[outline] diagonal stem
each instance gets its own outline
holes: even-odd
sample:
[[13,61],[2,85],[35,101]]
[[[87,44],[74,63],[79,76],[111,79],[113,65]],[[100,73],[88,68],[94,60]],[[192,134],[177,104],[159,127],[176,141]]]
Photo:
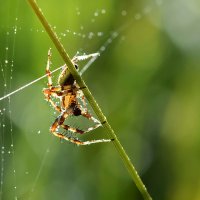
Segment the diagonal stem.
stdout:
[[114,139],[113,143],[120,156],[123,161],[123,162],[130,174],[137,187],[145,200],[152,200],[152,199],[141,179],[139,176],[130,159],[123,148],[123,147],[119,141],[113,130],[97,103],[87,86],[84,81],[75,68],[64,48],[60,41],[59,40],[56,34],[53,30],[44,16],[41,10],[38,6],[35,0],[28,0],[32,8],[42,24],[61,56],[68,67],[75,80],[76,80],[78,84],[82,89],[85,96],[96,114],[103,126],[107,131],[109,138],[110,138]]

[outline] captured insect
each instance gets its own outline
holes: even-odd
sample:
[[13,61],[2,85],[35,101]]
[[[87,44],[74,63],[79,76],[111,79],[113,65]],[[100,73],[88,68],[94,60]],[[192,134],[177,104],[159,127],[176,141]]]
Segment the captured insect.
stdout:
[[[70,72],[66,64],[62,67],[61,72],[58,78],[58,85],[53,86],[52,78],[50,68],[51,62],[51,58],[52,54],[50,48],[48,52],[48,57],[46,69],[46,73],[48,78],[48,88],[44,88],[43,91],[45,98],[53,107],[56,111],[60,113],[53,123],[50,128],[50,132],[57,137],[68,141],[77,145],[89,145],[94,143],[111,142],[113,139],[104,139],[85,141],[80,140],[76,137],[72,136],[74,133],[83,134],[91,131],[101,126],[101,123],[94,117],[89,112],[87,108],[84,95],[81,89]],[[94,122],[94,126],[90,127],[85,130],[82,130],[71,126],[64,123],[69,116],[82,116]],[[96,54],[91,54],[89,55],[77,56],[73,57],[72,62],[78,71],[77,61],[85,60],[98,55]],[[59,128],[63,129],[68,133],[72,133],[71,135],[58,132]],[[59,99],[59,106],[54,102],[52,98]],[[79,99],[81,100],[82,104],[77,100]]]

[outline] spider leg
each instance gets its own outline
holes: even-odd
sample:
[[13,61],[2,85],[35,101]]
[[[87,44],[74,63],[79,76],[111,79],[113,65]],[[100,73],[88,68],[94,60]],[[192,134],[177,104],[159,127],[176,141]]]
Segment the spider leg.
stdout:
[[98,120],[89,113],[87,108],[87,104],[85,100],[85,97],[81,89],[79,88],[77,92],[78,92],[78,94],[77,98],[81,100],[79,101],[81,101],[83,105],[81,105],[78,101],[77,99],[77,103],[79,110],[80,108],[81,114],[82,116],[87,118],[87,119],[91,120],[95,123],[96,123],[100,124],[99,120]]
[[78,143],[76,142],[77,145],[88,145],[98,143],[102,143],[114,141],[114,139],[98,139],[100,140],[96,140],[82,141],[78,140]]
[[101,55],[98,53],[94,53],[92,54],[77,56],[75,55],[72,60],[72,62],[77,63],[79,61],[86,60],[91,58],[95,58]]
[[56,104],[50,97],[45,95],[45,99],[49,102],[50,102],[53,107],[56,111],[61,112],[61,107]]
[[52,86],[52,78],[50,68],[51,62],[51,58],[52,52],[51,54],[51,49],[49,49],[48,54],[48,58],[46,68],[46,72],[48,79],[48,84],[47,84],[50,89]]
[[101,143],[110,142],[114,140],[115,139],[103,139],[95,140],[85,141],[81,141],[77,138],[68,137],[64,135],[57,132],[52,132],[52,134],[61,139],[63,139],[72,143],[76,144],[77,146],[82,145],[88,145],[97,143]]
[[87,118],[88,119],[93,121],[94,123],[99,124],[96,128],[100,126],[101,126],[101,124],[98,119],[97,119],[91,115],[88,111],[87,106],[85,99],[85,97],[82,91],[83,90],[78,90],[78,92],[79,96],[78,96],[81,101],[83,105],[83,107],[79,102],[79,107],[81,111],[81,114],[82,116]]
[[53,96],[53,97],[57,98],[61,98],[61,97],[66,95],[67,94],[69,89],[65,90],[61,90],[63,89],[59,86],[55,86],[50,88],[45,88],[43,89],[43,93],[45,97],[46,100],[51,103],[51,104],[56,111],[61,112],[61,110],[62,110],[60,106],[57,106],[55,102],[53,101],[51,97]]
[[93,121],[95,124],[94,126],[90,127],[86,130],[85,129],[84,133],[89,132],[101,126],[101,123],[88,112],[83,112],[85,113],[81,113],[82,116],[88,119]]
[[[72,128],[70,126],[66,125],[63,124],[66,118],[69,116],[67,112],[64,112],[57,118],[56,119],[52,125],[50,129],[50,132],[55,136],[61,139],[63,139],[72,143],[73,143],[77,145],[88,145],[96,143],[109,142],[113,141],[111,140],[113,139],[102,139],[98,140],[84,141],[80,141],[78,138],[68,137],[58,132],[57,130],[60,126],[67,130],[69,130],[73,132],[77,132],[78,129]],[[79,131],[81,131],[80,129]]]
[[82,91],[82,90],[79,89],[77,92],[78,93],[78,97],[82,103],[84,105],[82,106],[86,108],[87,104],[86,105],[85,97]]
[[51,61],[51,49],[49,49],[48,54],[48,58],[46,68],[46,72],[48,79],[48,84],[47,82],[48,88],[43,89],[43,93],[45,97],[46,100],[51,103],[51,104],[56,111],[61,112],[61,108],[58,106],[56,104],[51,98],[51,96],[55,96],[58,97],[58,92],[62,91],[61,90],[61,87],[52,87],[52,78],[50,69]]
[[95,124],[94,126],[90,127],[82,132],[83,133],[79,132],[77,133],[81,133],[81,134],[89,132],[101,126],[101,123],[95,118],[87,111],[86,112],[80,104],[77,104],[77,106],[75,112],[77,113],[81,113],[78,115],[81,115],[86,118],[93,121]]
[[52,125],[50,129],[51,132],[55,132],[57,128],[61,127],[60,126],[64,129],[68,131],[70,131],[74,133],[84,134],[83,133],[85,132],[81,130],[76,128],[70,127],[69,125],[65,125],[64,122],[69,115],[67,112],[64,112],[57,118],[56,119]]
[[[61,112],[61,107],[56,105],[56,104],[51,98],[51,96],[57,97],[58,98],[59,97],[58,92],[57,94],[55,90],[54,92],[52,87],[52,89],[47,89],[49,88],[45,89],[44,88],[43,93],[45,97],[46,101],[50,102],[53,107],[56,111]],[[58,89],[57,87],[56,89]]]
[[[100,126],[102,125],[99,123],[92,127],[87,128],[89,129],[83,130],[69,126],[69,125],[64,124],[64,122],[66,119],[71,113],[68,113],[68,111],[66,111],[64,112],[55,120],[50,129],[51,132],[55,132],[55,130],[61,126],[64,129],[68,131],[70,131],[74,133],[76,133],[83,134],[91,131],[99,127]],[[92,116],[90,114],[82,113],[84,114],[80,114],[86,117],[86,115],[89,120],[89,118],[92,119],[94,121]],[[77,110],[80,110],[81,113],[81,111],[78,107],[76,111],[77,113]],[[96,120],[95,117],[94,119]]]
[[59,125],[66,130],[70,131],[74,133],[76,133],[83,134],[85,131],[75,128],[69,126],[69,125],[61,124],[63,125]]

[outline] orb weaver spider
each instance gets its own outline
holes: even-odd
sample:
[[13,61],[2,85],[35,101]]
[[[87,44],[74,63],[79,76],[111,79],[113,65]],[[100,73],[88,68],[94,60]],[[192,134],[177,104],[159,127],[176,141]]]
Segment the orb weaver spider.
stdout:
[[[52,78],[50,69],[51,61],[51,48],[48,52],[48,57],[46,69],[46,73],[48,78],[48,88],[44,88],[43,91],[45,98],[53,107],[56,111],[60,113],[53,123],[50,128],[50,132],[57,137],[68,141],[77,145],[89,145],[95,143],[109,142],[113,139],[103,139],[86,141],[82,141],[75,137],[66,135],[59,132],[59,128],[62,128],[68,132],[82,134],[89,132],[101,126],[100,122],[88,112],[84,96],[82,91],[69,71],[68,66],[64,65],[58,78],[58,86],[53,86]],[[70,116],[80,116],[80,115],[94,122],[96,124],[92,127],[90,127],[86,130],[83,130],[69,126],[69,125],[64,124],[65,120]],[[80,56],[76,56],[71,60],[77,70],[78,68],[77,61],[88,59],[98,54],[91,54],[89,55]],[[57,105],[52,99],[52,97],[60,99],[60,105]],[[78,100],[79,98],[82,103],[82,105]]]

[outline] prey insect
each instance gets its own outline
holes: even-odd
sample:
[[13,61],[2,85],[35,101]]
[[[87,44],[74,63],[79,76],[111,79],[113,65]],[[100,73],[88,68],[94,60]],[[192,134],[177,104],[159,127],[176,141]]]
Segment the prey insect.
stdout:
[[[91,131],[101,126],[101,123],[94,117],[89,112],[87,108],[85,98],[81,89],[76,82],[66,65],[64,65],[58,78],[58,85],[53,86],[52,78],[50,69],[51,61],[51,49],[48,52],[48,57],[46,69],[46,73],[48,78],[48,88],[44,88],[43,91],[45,98],[59,114],[53,123],[50,128],[50,132],[57,137],[68,141],[77,145],[89,145],[95,143],[109,142],[113,140],[108,139],[104,139],[85,141],[80,141],[77,137],[71,136],[74,134],[83,134]],[[82,116],[93,122],[94,126],[90,127],[85,130],[79,129],[71,126],[64,123],[69,116]],[[78,61],[88,59],[94,56],[97,56],[97,54],[89,54],[91,55],[75,56],[72,60],[72,62],[78,71],[78,67],[77,63]],[[61,128],[68,132],[72,133],[71,135],[60,133],[59,130]],[[57,103],[53,101],[53,97],[59,99],[59,105],[55,104]]]

